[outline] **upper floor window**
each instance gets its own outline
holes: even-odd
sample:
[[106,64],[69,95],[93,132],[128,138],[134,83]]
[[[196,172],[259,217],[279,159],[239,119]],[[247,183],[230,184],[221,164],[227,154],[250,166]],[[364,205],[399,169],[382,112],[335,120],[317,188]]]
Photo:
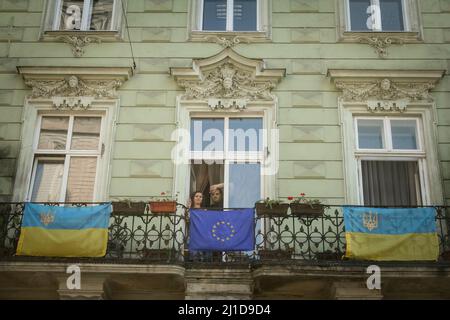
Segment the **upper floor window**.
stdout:
[[203,0],[202,9],[202,30],[207,31],[258,31],[258,0]]
[[121,5],[120,0],[74,0],[70,1],[62,0],[54,0],[49,2],[46,29],[48,31],[118,31],[121,10]]
[[39,127],[34,146],[33,166],[31,178],[31,182],[28,199],[34,202],[94,202],[96,188],[99,159],[101,155],[103,146],[102,142],[102,115],[74,115],[46,114],[39,117]]
[[203,195],[202,207],[236,208],[253,207],[255,202],[261,199],[262,190],[264,179],[262,168],[266,159],[264,153],[264,130],[262,117],[239,117],[226,116],[214,118],[191,118],[191,129],[190,154],[191,168],[190,189],[191,193],[200,191]]
[[408,10],[407,1],[403,0],[347,0],[347,31],[357,31],[355,32],[367,31],[374,32],[379,31],[390,32],[407,31],[409,30],[408,21]]
[[392,117],[356,117],[356,123],[357,149],[355,155],[358,162],[358,167],[361,203],[368,206],[417,206],[423,204],[423,194],[426,190],[425,180],[426,163],[421,138],[420,119],[415,117],[408,118]]
[[241,33],[245,32],[246,40],[252,42],[261,42],[270,38],[270,28],[271,0],[190,0],[189,7],[189,23],[190,39],[197,41],[208,40],[211,34],[220,33],[226,33],[233,36],[233,33]]

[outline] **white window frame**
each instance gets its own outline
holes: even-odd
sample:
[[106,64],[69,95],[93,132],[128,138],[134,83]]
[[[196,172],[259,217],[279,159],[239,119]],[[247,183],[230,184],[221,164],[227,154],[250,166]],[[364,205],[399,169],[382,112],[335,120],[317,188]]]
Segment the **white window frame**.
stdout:
[[[194,111],[190,116],[191,121],[197,118],[200,119],[224,119],[224,148],[223,152],[215,152],[214,155],[209,154],[202,151],[190,151],[190,155],[189,158],[190,162],[197,160],[198,161],[202,160],[206,161],[211,160],[216,160],[223,161],[224,169],[223,207],[228,208],[229,206],[229,173],[230,163],[260,163],[260,198],[263,199],[264,191],[265,177],[263,174],[263,166],[265,162],[265,158],[264,154],[267,147],[267,138],[264,134],[262,143],[263,151],[229,151],[229,119],[250,118],[258,118],[262,120],[263,124],[262,130],[267,133],[266,123],[264,122],[264,113],[226,114],[196,113]],[[189,132],[191,132],[191,128],[189,125]]]
[[[277,129],[277,122],[276,115],[277,101],[255,102],[248,102],[246,112],[218,112],[220,113],[204,111],[209,109],[207,102],[190,102],[182,101],[180,97],[177,98],[177,118],[178,130],[176,134],[171,138],[180,145],[181,149],[188,150],[185,161],[181,164],[175,164],[174,169],[175,175],[173,188],[174,192],[179,194],[179,201],[186,204],[189,198],[191,157],[190,150],[190,140],[182,136],[181,130],[190,133],[190,124],[192,118],[213,118],[215,117],[222,118],[227,116],[239,118],[248,117],[253,118],[260,117],[263,121],[263,129],[267,129],[268,132],[273,129]],[[277,182],[277,174],[265,175],[261,174],[261,192],[260,194],[262,199],[267,197],[276,198]],[[264,160],[266,160],[270,151],[271,160],[278,163],[279,155],[279,144],[272,141],[263,136],[263,149]],[[224,181],[228,177],[227,166],[224,166]],[[245,162],[245,157],[238,158],[238,162]],[[228,199],[228,194],[224,194],[224,207],[226,203],[225,199]],[[260,167],[263,168],[263,163]]]
[[[378,115],[370,116],[365,115],[363,116],[356,115],[353,122],[355,143],[355,147],[354,156],[357,162],[358,178],[358,203],[364,205],[364,196],[362,176],[362,161],[413,161],[418,163],[419,170],[420,192],[421,197],[419,201],[423,204],[430,202],[429,189],[430,191],[428,171],[426,150],[423,141],[423,134],[422,120],[420,116],[414,116],[408,117],[392,115],[376,116]],[[391,124],[392,120],[416,120],[416,136],[418,149],[413,150],[397,149],[393,149],[392,145]],[[384,148],[380,149],[367,149],[359,148],[358,120],[383,120],[383,136]]]
[[[107,201],[109,196],[113,142],[113,137],[115,133],[118,113],[119,100],[94,100],[89,110],[69,111],[59,111],[54,109],[52,105],[52,101],[44,99],[38,100],[26,99],[23,115],[22,144],[19,157],[16,177],[14,186],[13,199],[18,202],[30,201],[32,193],[33,180],[35,167],[35,150],[40,128],[41,115],[67,116],[65,115],[84,116],[102,116],[101,132],[99,145],[100,149],[100,155],[97,164],[95,188],[93,202],[98,202]],[[51,150],[41,153],[45,155],[58,154],[58,151]],[[74,154],[84,155],[84,151],[75,151]]]
[[91,8],[88,10],[83,10],[81,26],[80,30],[60,30],[60,23],[61,19],[60,17],[62,4],[64,0],[47,0],[47,6],[45,23],[43,32],[65,32],[76,33],[74,32],[103,33],[108,32],[119,33],[122,20],[122,11],[121,2],[126,0],[114,0],[112,14],[111,29],[107,30],[89,30],[91,18],[93,0],[84,0],[84,8]]
[[[381,27],[378,29],[373,28],[372,30],[366,31],[356,30],[352,30],[351,23],[351,19],[350,0],[345,0],[346,8],[345,12],[346,20],[346,31],[351,32],[386,32],[382,28],[382,23],[381,16],[384,14],[380,11],[381,15],[376,17],[377,21],[374,25],[375,28],[378,24]],[[403,30],[393,31],[387,31],[390,32],[409,32],[410,30],[409,16],[407,12],[408,8],[407,6],[408,4],[407,0],[402,0],[403,27]],[[380,4],[380,0],[370,0],[371,5],[377,6],[381,8]]]
[[[189,18],[188,22],[189,38],[190,41],[206,42],[210,41],[212,37],[217,36],[219,40],[222,37],[237,37],[241,36],[245,37],[245,40],[251,43],[254,42],[266,42],[270,40],[271,36],[271,24],[272,2],[273,0],[257,0],[257,30],[251,31],[233,31],[233,20],[232,18],[233,10],[228,10],[229,15],[228,19],[231,23],[227,24],[226,30],[213,31],[207,30],[203,30],[203,0],[189,0],[189,10],[188,14]],[[233,0],[227,4],[232,7]]]
[[362,31],[351,31],[350,20],[349,0],[335,0],[337,28],[337,38],[339,42],[356,43],[361,43],[361,39],[366,39],[372,37],[378,37],[382,39],[393,37],[400,39],[404,43],[421,43],[423,40],[423,31],[420,10],[419,0],[402,0],[403,4],[404,26],[404,31],[378,31],[374,30]]
[[[422,205],[438,205],[443,203],[443,187],[439,167],[437,140],[436,112],[434,103],[420,102],[416,102],[408,105],[406,113],[402,114],[395,114],[387,112],[381,112],[374,114],[368,111],[367,104],[363,102],[347,102],[340,99],[339,102],[340,116],[342,125],[342,134],[344,162],[344,167],[345,203],[352,205],[364,205],[362,186],[361,161],[365,160],[408,161],[418,161],[420,174]],[[374,119],[388,117],[393,120],[400,119],[417,119],[419,122],[419,127],[417,127],[420,150],[368,150],[362,149],[358,150],[357,131],[355,118],[364,119]]]
[[[32,197],[35,177],[38,163],[40,160],[51,159],[49,156],[59,156],[54,158],[55,159],[64,159],[64,170],[59,198],[57,202],[66,202],[67,186],[69,175],[70,162],[73,157],[82,157],[97,158],[96,165],[96,176],[94,182],[94,189],[92,199],[94,199],[98,188],[99,167],[101,164],[102,149],[104,148],[105,122],[103,113],[90,113],[77,114],[75,113],[57,114],[50,112],[41,112],[38,116],[38,120],[33,147],[34,160],[31,181],[26,201],[31,201]],[[74,119],[82,117],[96,117],[101,118],[99,143],[97,150],[71,150]],[[38,147],[41,130],[42,117],[68,117],[69,119],[65,150],[57,150],[39,149]]]
[[[388,116],[355,116],[354,121],[355,133],[356,141],[355,141],[357,153],[373,153],[388,154],[392,153],[401,154],[424,154],[422,132],[422,127],[420,119],[416,117]],[[416,122],[416,140],[418,148],[416,149],[393,149],[391,121],[396,120],[402,121],[413,120]],[[383,121],[383,129],[382,136],[383,140],[384,148],[376,149],[368,149],[359,147],[359,138],[358,121],[360,120],[376,120]]]
[[204,12],[204,0],[199,0],[200,2],[198,20],[199,18],[198,25],[201,26],[200,30],[206,32],[210,31],[215,32],[256,32],[261,30],[260,21],[261,10],[260,9],[262,0],[256,0],[256,30],[246,31],[234,31],[234,0],[227,0],[226,29],[224,30],[203,30],[204,20],[203,14]]

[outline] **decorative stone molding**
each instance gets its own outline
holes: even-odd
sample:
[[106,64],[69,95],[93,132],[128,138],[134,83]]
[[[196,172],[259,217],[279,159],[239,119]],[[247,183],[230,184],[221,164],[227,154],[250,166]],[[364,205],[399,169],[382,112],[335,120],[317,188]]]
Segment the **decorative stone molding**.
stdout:
[[101,43],[101,39],[97,37],[93,36],[77,35],[61,35],[63,36],[58,36],[56,39],[68,44],[71,45],[73,55],[78,58],[83,56],[84,54],[84,47],[92,43]]
[[208,35],[204,37],[205,41],[217,43],[218,44],[225,48],[232,47],[240,43],[251,43],[252,41],[253,40],[249,37],[243,36],[224,36],[212,35]]
[[225,110],[235,110],[242,111],[246,109],[247,101],[246,99],[234,99],[236,100],[230,99],[208,99],[208,104],[209,108],[213,111],[220,109]]
[[208,101],[208,104],[212,110],[245,109],[247,101],[264,100],[273,102],[274,98],[271,91],[285,74],[285,70],[281,69],[264,69],[264,61],[246,58],[238,54],[228,47],[218,54],[209,58],[204,59],[194,60],[192,68],[171,68],[171,73],[175,78],[179,86],[186,90],[182,98],[185,100],[197,100]]
[[359,42],[362,43],[368,44],[373,47],[380,58],[386,58],[388,55],[388,47],[389,47],[393,44],[397,44],[401,45],[403,44],[403,40],[402,39],[397,37],[381,36],[374,36],[372,37],[359,37]]
[[71,67],[67,68],[47,67],[18,67],[18,71],[23,77],[27,86],[31,87],[32,91],[28,98],[34,100],[38,99],[51,100],[53,105],[57,109],[74,109],[79,108],[84,110],[89,108],[95,99],[113,99],[117,98],[117,90],[131,75],[131,68],[75,68]]
[[430,94],[430,92],[445,72],[441,70],[409,71],[357,70],[329,70],[328,74],[334,81],[337,89],[342,90],[342,100],[348,102],[362,102],[366,104],[371,112],[380,111],[394,111],[403,112],[407,109],[407,105],[411,102],[417,101],[422,102],[430,102],[434,100]]

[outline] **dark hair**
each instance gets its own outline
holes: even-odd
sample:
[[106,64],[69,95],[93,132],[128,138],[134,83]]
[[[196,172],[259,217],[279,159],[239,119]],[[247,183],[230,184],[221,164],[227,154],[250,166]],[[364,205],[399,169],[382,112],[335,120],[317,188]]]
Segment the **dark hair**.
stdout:
[[194,199],[196,194],[198,193],[202,194],[203,197],[203,192],[201,191],[196,191],[192,193],[191,194],[190,198],[191,202],[191,206],[195,205],[194,204]]

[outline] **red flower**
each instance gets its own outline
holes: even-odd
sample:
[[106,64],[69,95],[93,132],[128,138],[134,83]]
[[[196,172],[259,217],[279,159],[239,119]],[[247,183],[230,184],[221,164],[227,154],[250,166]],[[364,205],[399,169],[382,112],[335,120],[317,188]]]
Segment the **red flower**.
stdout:
[[301,193],[300,196],[304,197],[305,195],[305,193]]
[[290,200],[290,201],[294,199],[294,197],[290,196],[289,195],[288,200]]

